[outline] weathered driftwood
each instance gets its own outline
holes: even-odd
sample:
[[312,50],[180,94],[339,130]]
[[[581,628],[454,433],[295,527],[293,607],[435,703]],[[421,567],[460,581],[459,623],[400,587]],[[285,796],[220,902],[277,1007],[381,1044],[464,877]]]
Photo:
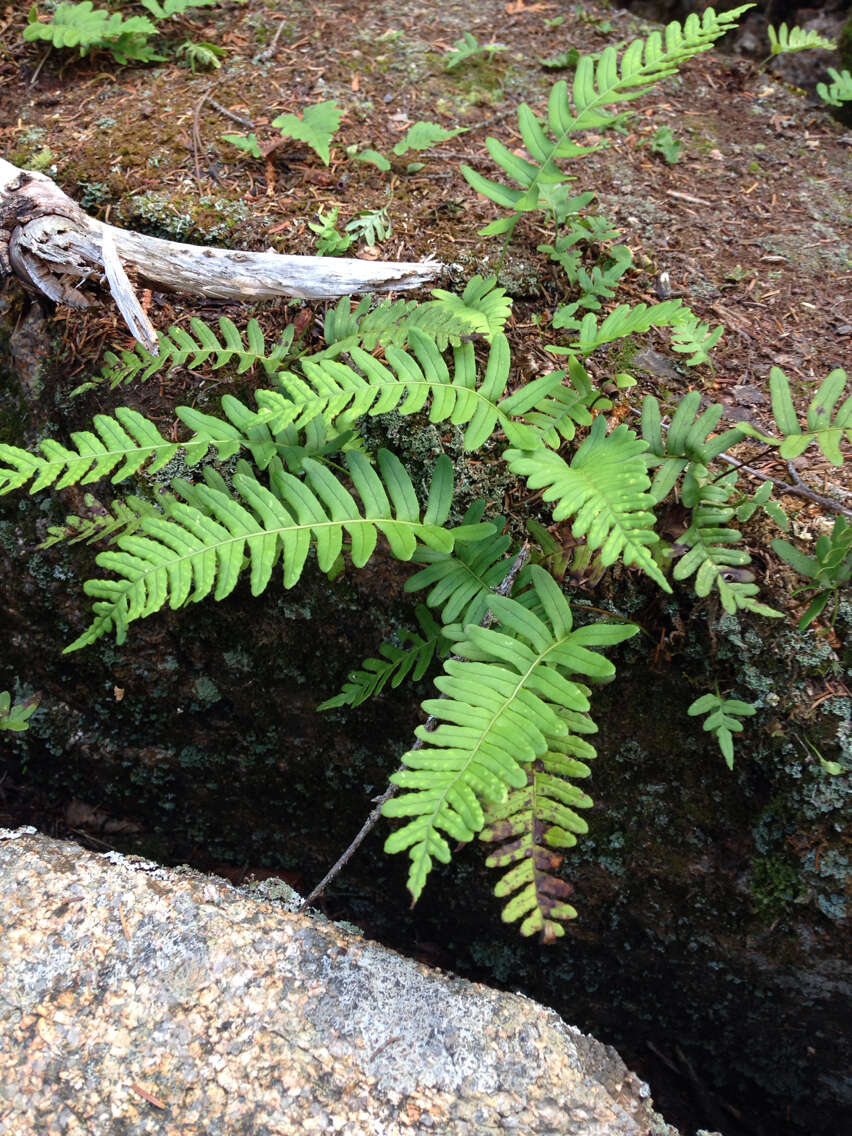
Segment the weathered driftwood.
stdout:
[[88,307],[88,301],[76,285],[91,280],[106,283],[134,337],[150,350],[156,351],[156,332],[139,304],[124,268],[131,270],[143,283],[164,289],[219,299],[252,300],[286,296],[310,299],[332,298],[359,292],[412,289],[432,280],[443,268],[436,260],[411,263],[284,255],[273,252],[251,252],[189,245],[162,240],[105,224],[89,216],[45,174],[22,170],[0,158],[0,279],[13,274],[28,288],[51,299],[78,308]]

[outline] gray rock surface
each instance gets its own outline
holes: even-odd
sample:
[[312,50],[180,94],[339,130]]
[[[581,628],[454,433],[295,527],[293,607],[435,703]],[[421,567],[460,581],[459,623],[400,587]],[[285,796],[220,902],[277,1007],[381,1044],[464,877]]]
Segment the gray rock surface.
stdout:
[[555,1013],[519,995],[501,993],[420,965],[320,918],[292,914],[280,903],[254,898],[214,878],[110,853],[100,856],[23,829],[0,831],[0,1130],[4,1136],[138,1136],[268,1136],[310,1132],[381,1136],[403,1133],[548,1133],[560,1136],[678,1136],[652,1110],[648,1088],[626,1068],[614,1050],[566,1025]]

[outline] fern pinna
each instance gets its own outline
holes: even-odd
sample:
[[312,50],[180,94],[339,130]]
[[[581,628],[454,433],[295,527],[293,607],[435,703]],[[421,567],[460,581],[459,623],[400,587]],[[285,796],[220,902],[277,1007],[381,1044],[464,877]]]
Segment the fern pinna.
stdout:
[[[524,915],[524,934],[539,930],[554,938],[558,921],[572,916],[573,909],[553,899],[561,890],[541,868],[541,825],[554,822],[553,845],[568,844],[567,832],[584,830],[584,824],[569,808],[586,802],[568,787],[540,783],[535,791],[509,796],[510,790],[527,790],[531,763],[542,761],[537,773],[583,773],[571,764],[559,766],[558,755],[590,756],[587,744],[575,736],[596,730],[588,718],[588,688],[573,675],[604,682],[615,674],[613,664],[592,648],[616,644],[636,633],[636,626],[598,623],[574,630],[570,604],[548,572],[535,566],[529,571],[532,605],[494,594],[488,604],[500,628],[455,624],[444,629],[455,650],[435,684],[443,697],[425,701],[422,707],[439,723],[433,731],[419,726],[415,732],[421,744],[402,756],[403,768],[390,779],[404,791],[384,804],[383,815],[408,820],[385,842],[388,853],[408,850],[411,863],[407,887],[416,901],[436,860],[447,863],[451,855],[447,838],[467,842],[486,827],[486,806],[505,807],[493,816],[495,827],[507,819],[523,844],[494,854],[496,865],[513,855],[530,864],[511,870],[502,882],[503,894],[523,888],[503,913],[507,920]],[[509,830],[504,826],[491,828],[488,839],[501,839]]]
[[586,155],[600,146],[576,144],[572,136],[585,131],[599,131],[619,125],[626,118],[625,112],[613,113],[605,108],[639,98],[644,89],[675,73],[680,65],[696,54],[709,49],[715,41],[736,25],[737,19],[751,4],[718,15],[709,7],[700,17],[691,12],[682,26],[671,22],[663,35],[655,31],[646,38],[633,41],[619,58],[615,47],[606,47],[597,59],[589,54],[579,58],[572,87],[560,79],[549,93],[547,119],[540,119],[526,103],[518,109],[518,127],[529,157],[520,157],[495,138],[486,138],[486,145],[491,156],[517,188],[487,178],[468,166],[462,166],[462,174],[476,191],[509,211],[510,215],[482,229],[483,234],[512,234],[523,213],[542,208],[550,211],[559,223],[576,208],[576,200],[565,183],[568,179],[559,167],[558,160]]

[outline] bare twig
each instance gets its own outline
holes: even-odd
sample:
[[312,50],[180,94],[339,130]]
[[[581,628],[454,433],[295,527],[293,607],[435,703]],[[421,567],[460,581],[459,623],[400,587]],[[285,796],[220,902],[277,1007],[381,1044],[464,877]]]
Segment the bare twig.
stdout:
[[229,118],[238,124],[250,129],[254,129],[255,124],[252,120],[231,111],[215,100],[208,97],[206,101],[216,110],[224,116]]
[[718,456],[720,460],[760,480],[768,481],[779,487],[786,494],[796,495],[804,497],[819,504],[828,510],[840,513],[847,516],[852,516],[852,511],[833,499],[818,494],[804,484],[793,469],[790,470],[795,479],[793,484],[760,471],[731,457],[724,452]]
[[[336,877],[349,861],[380,818],[383,806],[389,800],[397,794],[399,786],[391,782],[388,787],[380,797],[374,799],[375,806],[355,837],[340,857],[317,885],[303,901],[298,910],[303,910],[321,895],[331,881]],[[510,594],[518,575],[529,558],[529,546],[525,543],[518,553],[500,585],[494,589],[495,594],[506,596]],[[435,715],[430,715],[425,724],[425,731],[432,732],[438,723]],[[493,622],[494,616],[490,609],[481,620],[481,626],[487,628]],[[410,752],[418,750],[423,746],[423,738],[418,738],[412,746]],[[459,660],[460,656],[455,656],[451,658]]]

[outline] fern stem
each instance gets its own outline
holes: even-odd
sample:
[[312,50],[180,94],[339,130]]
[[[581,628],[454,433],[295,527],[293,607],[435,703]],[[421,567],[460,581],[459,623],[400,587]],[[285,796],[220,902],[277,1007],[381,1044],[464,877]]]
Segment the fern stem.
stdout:
[[[370,813],[359,831],[339,858],[322,879],[302,902],[298,910],[303,911],[315,901],[346,865],[375,826],[381,816],[383,805],[399,791],[400,786],[392,782],[380,797],[374,799],[374,808]],[[529,545],[525,542],[513,561],[505,577],[493,591],[496,595],[509,596],[517,577],[529,558]],[[490,626],[495,616],[489,609],[479,624],[485,629]],[[430,732],[434,730],[438,720],[434,714],[429,716],[425,724],[425,730]],[[418,750],[424,745],[423,738],[418,738],[410,748],[410,752]],[[454,654],[451,658],[461,661],[461,657]],[[440,694],[441,699],[447,696]]]

